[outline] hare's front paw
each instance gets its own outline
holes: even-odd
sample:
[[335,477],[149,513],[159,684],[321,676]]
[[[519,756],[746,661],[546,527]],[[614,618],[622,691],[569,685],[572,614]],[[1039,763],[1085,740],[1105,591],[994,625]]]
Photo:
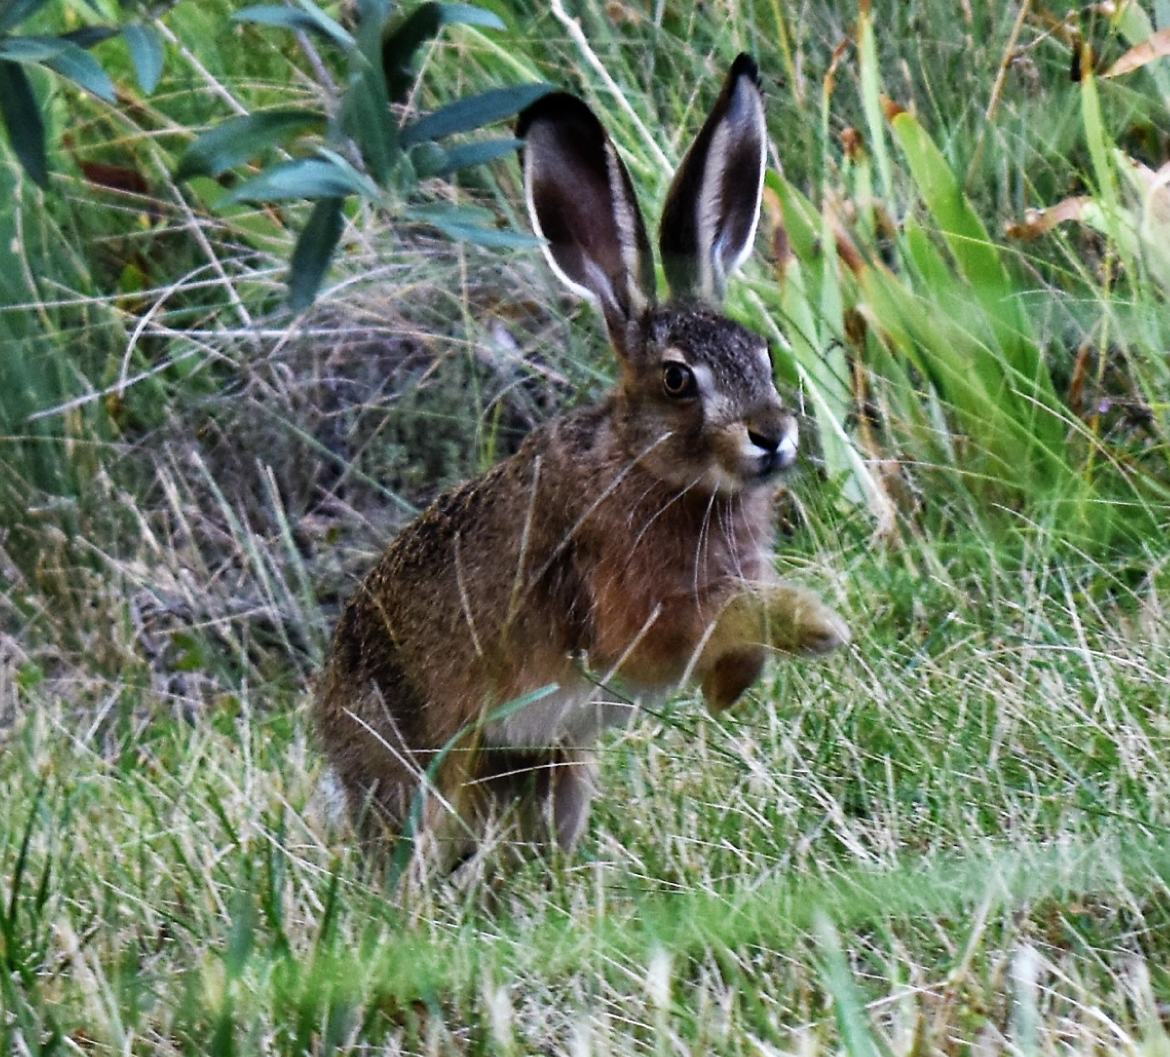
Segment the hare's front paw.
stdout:
[[797,635],[799,651],[814,654],[823,654],[847,644],[851,641],[851,633],[843,618],[824,603],[818,600],[806,611],[798,614],[797,625]]
[[843,619],[814,593],[804,588],[786,584],[777,584],[769,590],[766,597],[766,615],[769,643],[775,648],[795,653],[822,654],[847,644],[852,637]]

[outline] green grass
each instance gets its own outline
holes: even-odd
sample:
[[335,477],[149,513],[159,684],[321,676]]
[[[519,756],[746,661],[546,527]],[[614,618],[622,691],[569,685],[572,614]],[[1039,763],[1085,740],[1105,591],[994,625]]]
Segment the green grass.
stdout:
[[933,547],[892,557],[862,549],[807,572],[844,590],[859,634],[850,655],[826,666],[780,664],[743,709],[717,725],[687,697],[603,747],[606,792],[581,855],[522,868],[490,892],[475,876],[391,894],[322,811],[302,697],[251,682],[213,696],[196,719],[182,718],[169,698],[115,679],[68,687],[16,673],[7,685],[26,720],[0,763],[9,1041],[39,1039],[48,1025],[122,1052],[320,1052],[332,1032],[342,1052],[468,1049],[564,1050],[584,1031],[598,1052],[635,1052],[667,1041],[684,1052],[788,1052],[802,1044],[831,1053],[848,1014],[872,1044],[903,1054],[980,1044],[1039,1052],[1136,1052],[1168,1043],[1157,1025],[1167,992],[1166,717],[1170,712],[1165,623],[1153,581],[1125,588],[1102,566],[1030,555],[1012,564]]
[[[574,5],[582,36],[557,5],[496,4],[514,32],[452,31],[432,45],[413,101],[425,109],[473,91],[539,78],[573,87],[605,114],[651,214],[735,51],[755,51],[765,72],[778,171],[771,181],[792,256],[776,255],[771,221],[729,309],[775,339],[782,373],[807,411],[805,464],[784,507],[780,567],[821,590],[847,614],[857,641],[827,664],[777,663],[742,708],[715,722],[688,693],[601,746],[605,792],[576,856],[393,888],[327,811],[306,708],[335,610],[395,527],[439,489],[502,458],[533,423],[598,393],[613,373],[596,318],[561,295],[535,253],[468,248],[364,210],[353,213],[317,310],[293,321],[279,307],[301,209],[213,211],[217,187],[169,180],[189,133],[244,108],[305,103],[319,94],[313,56],[264,30],[225,28],[230,2],[184,2],[167,13],[168,74],[155,97],[117,110],[51,89],[49,116],[72,136],[44,198],[0,158],[0,246],[16,245],[16,265],[0,275],[0,1053],[164,1054],[483,1053],[708,1054],[1169,1053],[1170,640],[1167,630],[1167,297],[1112,146],[1156,167],[1170,157],[1164,72],[1072,83],[1070,36],[1011,4],[961,6],[930,0],[874,5],[871,42],[846,49],[824,94],[834,48],[858,30],[853,4]],[[435,196],[478,203],[523,227],[514,162],[433,184]],[[1022,243],[1003,230],[1072,193],[1096,196],[1104,219]],[[1127,25],[1084,10],[1078,29],[1107,62],[1125,50]],[[94,186],[79,162],[122,166],[146,177],[151,197]],[[881,93],[915,115],[887,121]],[[842,233],[854,255],[823,252]],[[844,150],[845,130],[859,131],[863,150]]]

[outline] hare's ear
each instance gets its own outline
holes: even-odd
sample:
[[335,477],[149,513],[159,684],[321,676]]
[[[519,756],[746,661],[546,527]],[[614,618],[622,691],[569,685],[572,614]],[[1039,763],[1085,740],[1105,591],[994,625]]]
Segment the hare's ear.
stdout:
[[683,298],[696,297],[715,302],[721,301],[727,279],[751,251],[759,215],[765,165],[766,129],[757,66],[748,54],[740,54],[733,64],[719,98],[677,172],[668,193],[658,241],[672,295]]
[[640,321],[653,302],[654,276],[652,252],[628,173],[595,115],[582,100],[565,93],[550,93],[521,113],[516,134],[524,140],[522,164],[527,207],[535,233],[546,241],[543,250],[555,274],[574,292],[599,302],[611,334],[622,352],[629,323]]

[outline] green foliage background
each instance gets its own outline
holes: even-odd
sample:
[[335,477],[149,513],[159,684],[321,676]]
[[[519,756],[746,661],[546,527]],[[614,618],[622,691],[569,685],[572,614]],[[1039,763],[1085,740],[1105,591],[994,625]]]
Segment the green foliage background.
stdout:
[[[732,290],[729,311],[769,336],[804,425],[806,463],[779,509],[784,574],[816,585],[849,615],[857,645],[827,666],[777,665],[746,707],[717,724],[685,696],[602,746],[606,791],[581,856],[392,890],[323,808],[304,705],[336,608],[395,528],[441,488],[503,458],[535,422],[600,392],[613,371],[596,318],[561,293],[526,239],[514,159],[450,168],[514,146],[482,101],[467,130],[421,144],[381,172],[342,101],[367,69],[332,36],[240,21],[226,0],[138,10],[80,1],[38,5],[14,32],[47,36],[133,23],[162,48],[161,81],[143,85],[144,42],[113,35],[85,50],[117,86],[113,104],[34,63],[28,72],[50,143],[47,187],[0,153],[0,440],[0,1048],[18,1053],[635,1052],[723,1053],[1166,1052],[1167,976],[1167,407],[1170,59],[1109,78],[1114,60],[1170,24],[1165,0],[1099,5],[739,2],[486,4],[503,29],[464,18],[422,35],[411,72],[392,75],[396,131],[471,97],[514,111],[520,96],[481,95],[546,82],[578,91],[604,116],[651,216],[735,53],[753,51],[765,73],[774,152],[758,252]],[[272,199],[253,182],[324,147],[352,168],[355,194]],[[290,311],[288,265],[304,230],[338,245],[312,308]],[[268,138],[271,116],[240,125],[256,151],[196,138],[232,119],[292,110],[324,115]],[[324,6],[342,32],[362,40],[358,7]]]

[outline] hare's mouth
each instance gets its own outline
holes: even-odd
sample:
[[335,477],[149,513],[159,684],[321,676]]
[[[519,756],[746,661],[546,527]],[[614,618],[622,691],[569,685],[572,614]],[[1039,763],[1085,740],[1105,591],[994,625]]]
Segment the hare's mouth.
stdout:
[[782,456],[777,453],[771,453],[760,457],[759,466],[752,479],[763,482],[778,476],[792,466],[795,460],[795,456],[789,457]]
[[740,460],[732,468],[719,461],[710,466],[707,475],[708,486],[713,491],[725,494],[734,494],[742,491],[766,486],[778,478],[795,463],[795,454],[775,452],[755,456],[750,460]]
[[794,465],[797,454],[797,439],[791,432],[775,439],[762,437],[749,431],[746,439],[741,443],[736,467],[733,472],[746,485],[766,483]]

